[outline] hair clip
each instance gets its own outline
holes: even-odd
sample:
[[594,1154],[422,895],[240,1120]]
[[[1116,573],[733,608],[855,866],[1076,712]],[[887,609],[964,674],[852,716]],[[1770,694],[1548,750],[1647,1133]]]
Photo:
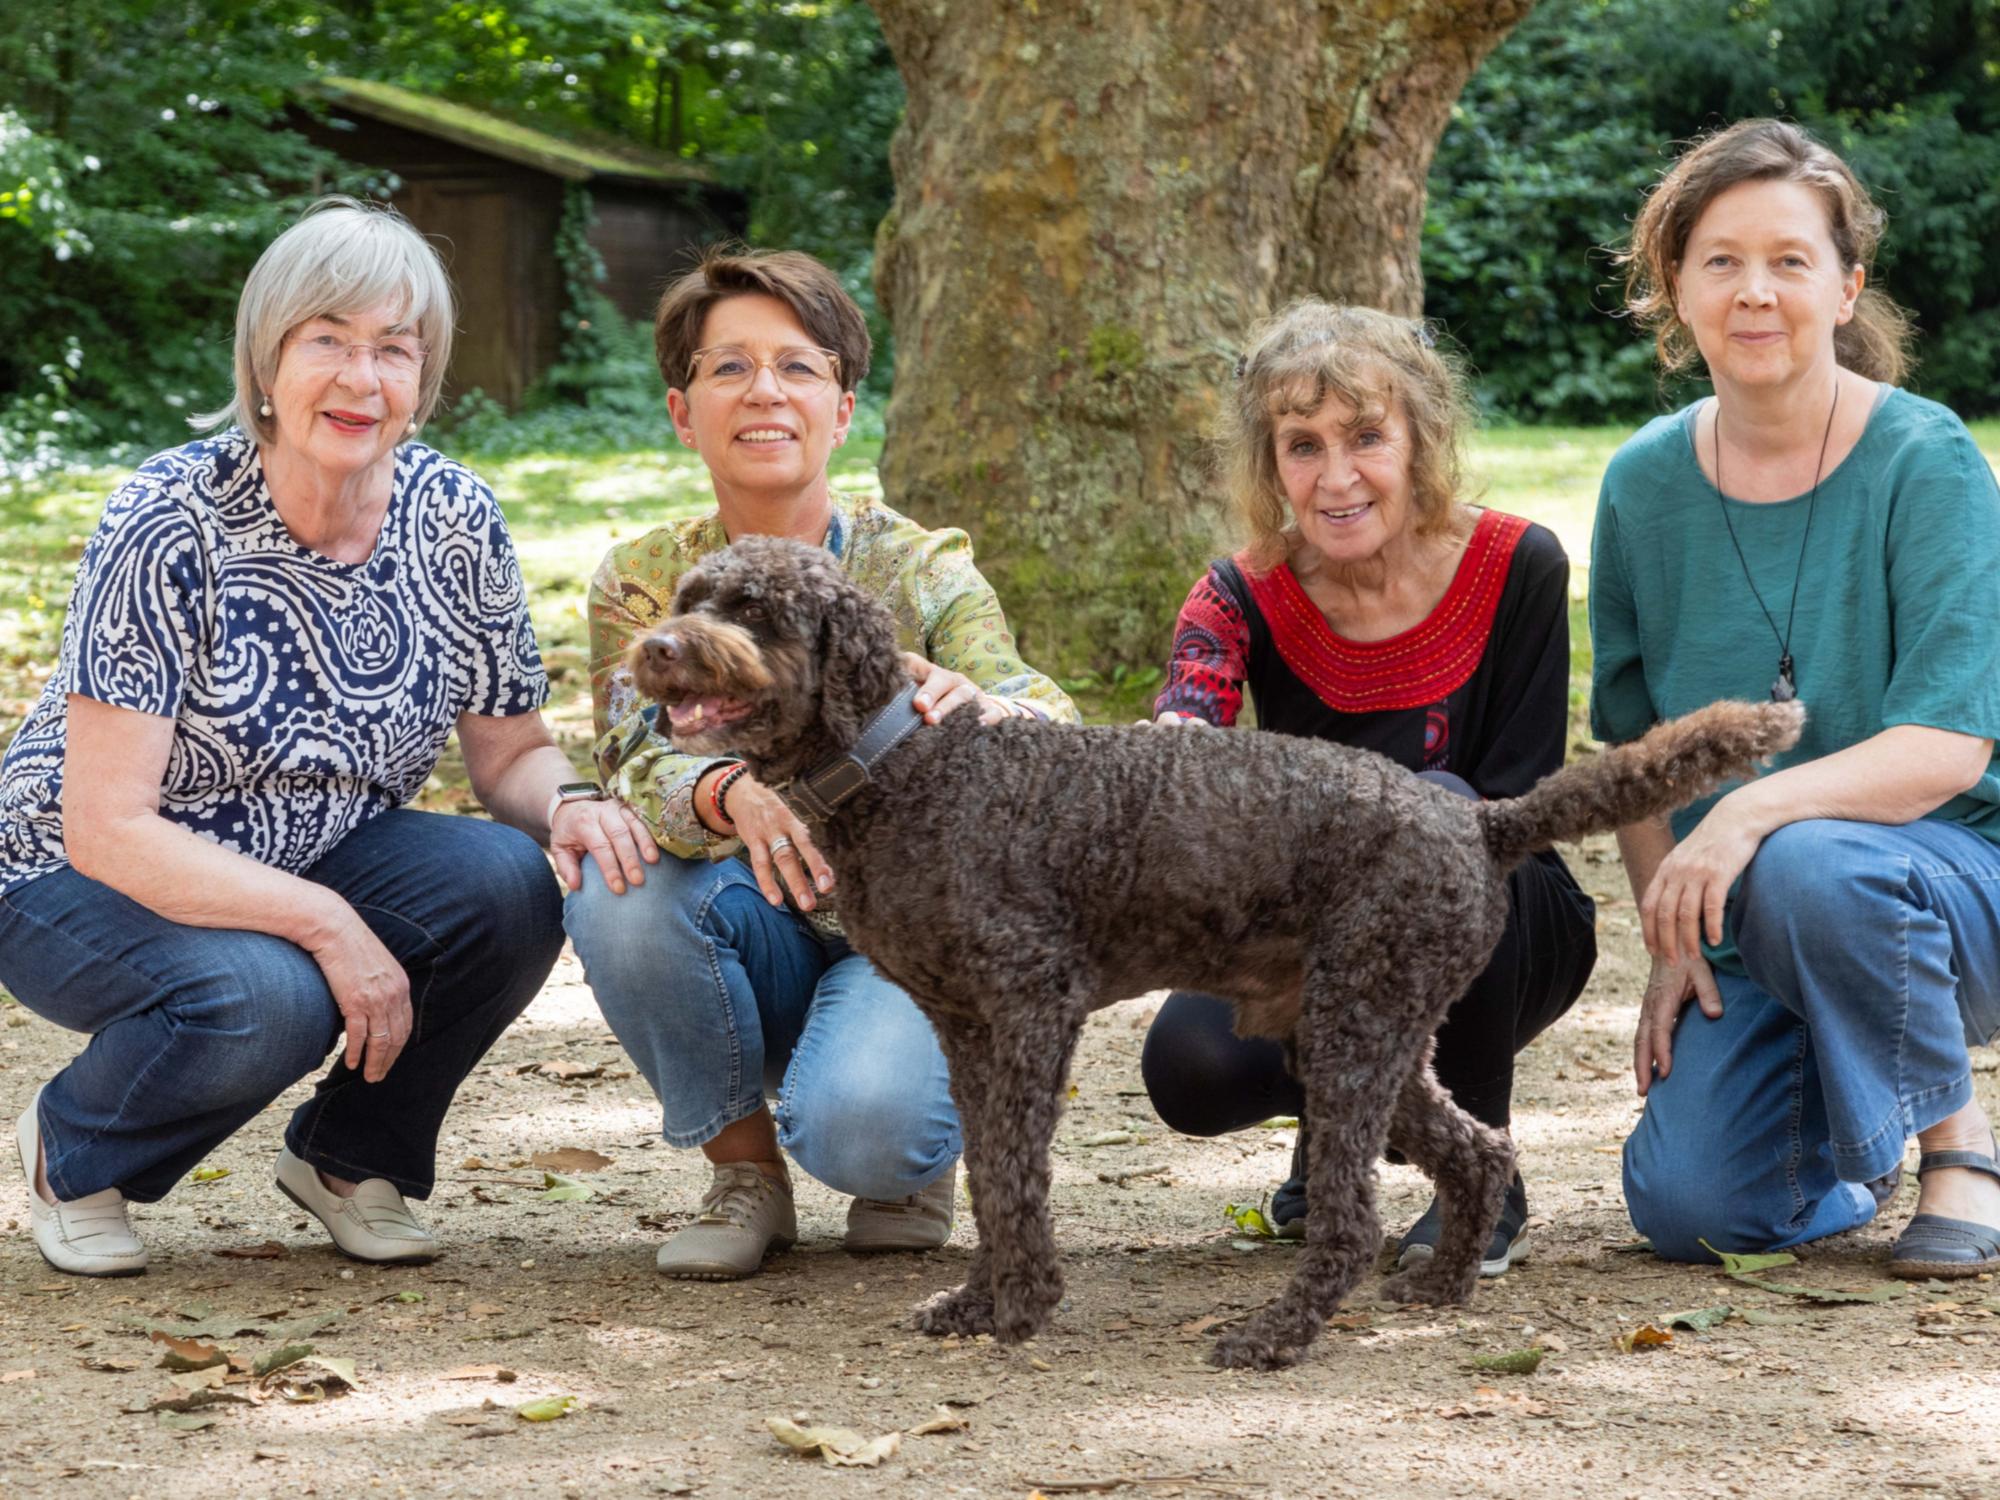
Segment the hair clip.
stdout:
[[1239,382],[1243,379],[1248,367],[1249,358],[1248,354],[1239,354],[1233,366],[1232,378]]
[[1424,349],[1434,349],[1436,345],[1436,339],[1435,335],[1427,323],[1418,319],[1413,325],[1413,335],[1417,343]]

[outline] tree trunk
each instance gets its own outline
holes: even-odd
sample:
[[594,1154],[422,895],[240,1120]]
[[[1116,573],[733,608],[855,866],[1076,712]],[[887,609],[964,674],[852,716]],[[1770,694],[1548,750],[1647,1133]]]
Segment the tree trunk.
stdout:
[[878,291],[896,332],[896,368],[882,472],[889,503],[927,523],[966,526],[1031,661],[1065,673],[1162,662],[1175,609],[1208,560],[1230,544],[1208,435],[1247,329],[1288,300],[1306,293],[1418,314],[1425,175],[1454,101],[1472,70],[1526,12],[1533,0],[1292,0],[1258,7],[1231,0],[1025,0],[962,6],[936,0],[872,0],[907,87],[908,110],[891,149],[898,197],[877,238]]

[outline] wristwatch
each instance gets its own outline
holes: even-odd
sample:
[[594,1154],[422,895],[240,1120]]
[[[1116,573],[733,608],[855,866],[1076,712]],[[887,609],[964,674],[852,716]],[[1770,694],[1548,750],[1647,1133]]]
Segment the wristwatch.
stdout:
[[595,782],[586,782],[561,783],[555,791],[548,806],[546,821],[552,826],[554,815],[560,806],[569,802],[608,800],[609,794]]

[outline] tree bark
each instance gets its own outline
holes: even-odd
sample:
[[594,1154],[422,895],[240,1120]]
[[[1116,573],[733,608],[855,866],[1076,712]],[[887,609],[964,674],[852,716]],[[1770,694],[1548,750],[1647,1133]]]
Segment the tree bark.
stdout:
[[1208,437],[1234,361],[1253,322],[1307,293],[1416,315],[1422,309],[1419,257],[1427,169],[1456,97],[1474,68],[1526,13],[1533,0],[1292,0],[1252,7],[1235,0],[1008,0],[964,6],[942,0],[872,0],[908,90],[907,114],[891,148],[897,199],[877,238],[877,289],[897,335],[882,473],[889,503],[927,523],[966,526],[1031,661],[1064,674],[1162,662],[1175,609],[1208,560],[1230,544]]

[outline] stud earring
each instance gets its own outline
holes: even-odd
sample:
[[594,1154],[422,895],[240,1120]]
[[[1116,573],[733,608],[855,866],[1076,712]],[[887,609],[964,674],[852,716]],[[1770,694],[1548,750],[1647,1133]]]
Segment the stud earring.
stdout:
[[417,421],[413,418],[406,423],[406,434],[413,434],[417,431],[418,427]]
[[260,417],[269,418],[273,415],[273,409],[267,396],[262,400],[258,409]]

